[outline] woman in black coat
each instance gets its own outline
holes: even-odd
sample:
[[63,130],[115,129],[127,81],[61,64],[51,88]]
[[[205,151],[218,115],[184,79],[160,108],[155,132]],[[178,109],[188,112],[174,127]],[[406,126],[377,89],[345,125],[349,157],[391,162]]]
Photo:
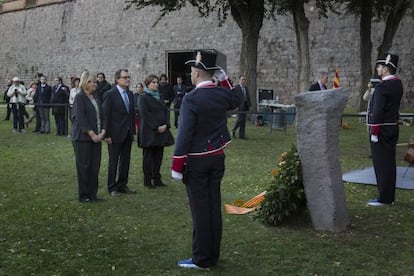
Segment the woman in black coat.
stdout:
[[165,104],[160,97],[158,89],[158,76],[151,74],[145,78],[145,85],[144,94],[139,97],[138,106],[140,117],[140,125],[138,133],[138,146],[143,149],[143,161],[144,185],[149,188],[154,188],[157,186],[166,186],[161,180],[160,169],[163,157],[164,147],[174,143],[174,139],[170,131],[169,112]]
[[71,137],[74,149],[75,155],[78,183],[79,202],[87,202],[97,200],[98,180],[101,158],[101,141],[104,139],[106,131],[106,122],[100,102],[95,98],[96,84],[96,76],[86,71],[81,75],[80,82],[81,91],[76,96],[73,104],[72,121],[72,130]]

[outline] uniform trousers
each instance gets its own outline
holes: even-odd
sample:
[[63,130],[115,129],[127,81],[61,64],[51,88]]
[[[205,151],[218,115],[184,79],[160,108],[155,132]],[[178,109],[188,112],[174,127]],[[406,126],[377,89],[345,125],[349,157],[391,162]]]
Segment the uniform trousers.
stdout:
[[98,179],[100,167],[101,157],[101,142],[97,143],[85,141],[74,141],[73,144],[75,156],[77,173],[78,184],[78,188],[79,200],[90,199],[97,199],[98,183]]
[[219,155],[201,156],[195,157],[189,156],[187,160],[187,165],[185,175],[186,178],[185,183],[192,216],[193,230],[193,238],[192,258],[193,262],[199,266],[204,268],[213,266],[217,264],[219,257],[222,232],[221,194],[220,189],[221,180],[224,174],[225,168],[224,162],[225,158],[224,154]]
[[143,160],[142,167],[144,175],[144,186],[151,186],[151,179],[154,179],[154,185],[159,185],[161,181],[160,167],[161,167],[163,157],[164,147],[152,146],[154,147],[147,147],[143,148]]
[[371,142],[371,150],[374,168],[376,176],[377,184],[379,195],[378,200],[382,203],[393,203],[395,199],[396,175],[396,146],[399,134],[399,129],[398,125],[393,125],[391,126],[381,126],[381,130],[378,138],[379,142],[375,143]]
[[128,183],[128,179],[130,163],[131,149],[132,140],[131,139],[130,134],[128,134],[124,141],[120,143],[116,143],[108,144],[108,153],[109,157],[108,172],[108,183],[107,181],[108,188],[108,192],[116,191],[120,192],[124,190]]

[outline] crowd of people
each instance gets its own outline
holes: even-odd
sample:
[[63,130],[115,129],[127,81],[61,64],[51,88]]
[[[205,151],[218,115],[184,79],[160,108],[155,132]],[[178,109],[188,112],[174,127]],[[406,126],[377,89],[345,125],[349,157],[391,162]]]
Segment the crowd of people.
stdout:
[[[65,85],[60,77],[55,77],[53,86],[48,85],[46,77],[39,73],[37,82],[31,83],[27,89],[17,76],[9,81],[5,96],[8,109],[5,120],[13,113],[13,129],[16,133],[25,131],[25,125],[36,119],[36,126],[33,132],[50,133],[49,109],[55,117],[57,136],[67,135],[67,127],[65,118],[67,105],[72,125],[70,136],[74,148],[78,185],[79,202],[97,201],[98,181],[101,159],[102,141],[106,142],[108,150],[107,192],[113,197],[137,193],[128,186],[128,181],[132,143],[136,139],[138,147],[142,148],[143,159],[142,166],[144,186],[151,189],[166,186],[161,177],[160,170],[165,147],[175,144],[170,176],[185,183],[193,224],[193,240],[192,257],[178,261],[180,267],[206,270],[216,265],[219,259],[222,230],[221,199],[220,185],[225,169],[225,159],[224,150],[239,129],[239,138],[246,139],[245,132],[246,115],[251,105],[245,76],[241,75],[234,89],[226,73],[216,62],[216,54],[205,51],[195,51],[193,59],[186,62],[191,68],[191,82],[194,87],[190,93],[179,76],[175,86],[170,85],[165,74],[159,76],[151,74],[145,77],[144,84],[136,83],[134,92],[130,91],[131,77],[127,69],[120,69],[115,72],[113,85],[107,82],[103,73],[94,74],[84,71],[79,78],[73,78],[71,90]],[[372,206],[380,206],[393,203],[395,199],[395,148],[398,138],[398,110],[403,91],[401,80],[395,76],[398,66],[398,55],[387,54],[383,59],[377,61],[377,71],[382,80],[369,95],[368,123],[370,134],[371,149],[378,186],[378,197],[367,203]],[[227,112],[238,108],[240,112],[230,135],[227,125]],[[323,72],[318,82],[311,86],[310,91],[326,90],[327,73]],[[175,111],[174,125],[179,130],[175,140],[170,130],[170,108],[173,103]],[[27,102],[32,110],[32,116],[26,110]]]
[[[40,73],[37,76],[37,81],[32,82],[26,87],[23,81],[16,77],[7,81],[7,86],[3,95],[3,101],[6,105],[7,110],[4,120],[9,120],[13,115],[13,133],[24,133],[32,122],[37,122],[32,132],[44,134],[50,134],[50,113],[51,109],[55,120],[57,136],[64,136],[68,135],[68,127],[66,117],[70,120],[73,105],[75,97],[81,90],[79,77],[71,77],[71,83],[70,88],[64,84],[61,77],[55,77],[53,85],[48,84],[47,77]],[[160,96],[168,109],[174,108],[174,126],[178,129],[179,110],[183,96],[193,88],[193,86],[184,85],[182,76],[178,76],[176,80],[177,84],[173,86],[168,81],[166,74],[159,75],[159,90]],[[96,81],[97,85],[95,96],[98,101],[103,104],[103,94],[117,84],[115,83],[109,83],[106,79],[105,74],[101,72],[96,75],[97,79]],[[145,86],[141,83],[137,83],[133,92],[134,102],[134,108],[138,124],[138,114],[137,97],[143,93]],[[31,113],[29,115],[28,108]]]

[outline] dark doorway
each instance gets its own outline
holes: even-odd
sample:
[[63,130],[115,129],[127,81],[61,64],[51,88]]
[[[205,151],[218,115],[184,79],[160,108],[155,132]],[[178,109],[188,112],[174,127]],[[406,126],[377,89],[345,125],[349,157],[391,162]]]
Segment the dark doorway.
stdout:
[[[194,51],[188,51],[182,50],[184,51],[166,51],[167,58],[167,62],[166,66],[167,70],[167,74],[170,84],[175,85],[177,77],[182,76],[184,84],[190,88],[192,87],[191,78],[191,73],[190,75],[191,70],[189,66],[185,65],[186,61],[193,59]],[[221,66],[222,68],[226,70],[226,56],[223,54],[215,50],[205,50],[208,51],[213,51],[217,53],[217,64]]]
[[167,73],[169,80],[170,84],[175,85],[177,77],[181,76],[185,85],[191,87],[191,77],[190,73],[191,71],[189,66],[185,65],[185,62],[192,59],[193,55],[193,51],[185,51],[181,52],[167,52]]

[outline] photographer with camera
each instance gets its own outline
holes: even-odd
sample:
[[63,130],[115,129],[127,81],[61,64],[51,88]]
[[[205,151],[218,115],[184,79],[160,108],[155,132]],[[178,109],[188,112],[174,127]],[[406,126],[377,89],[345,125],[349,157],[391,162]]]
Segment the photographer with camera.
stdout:
[[370,79],[370,83],[369,81],[367,88],[368,87],[366,91],[363,95],[363,100],[368,102],[368,106],[374,92],[376,84],[377,84],[382,80],[378,79]]
[[13,124],[13,133],[21,132],[25,132],[24,125],[24,116],[25,110],[24,106],[26,102],[26,98],[25,97],[27,93],[25,86],[20,83],[20,79],[17,77],[12,78],[12,84],[8,90],[7,95],[10,99],[10,103],[12,104]]

